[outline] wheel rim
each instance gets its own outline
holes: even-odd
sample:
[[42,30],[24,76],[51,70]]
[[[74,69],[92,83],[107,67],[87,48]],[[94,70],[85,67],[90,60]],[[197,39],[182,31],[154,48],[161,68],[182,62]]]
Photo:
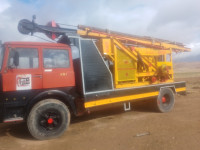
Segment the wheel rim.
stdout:
[[62,118],[60,112],[56,110],[52,109],[50,109],[43,111],[40,115],[38,120],[38,124],[39,124],[41,128],[47,131],[52,131],[57,129],[61,126]]

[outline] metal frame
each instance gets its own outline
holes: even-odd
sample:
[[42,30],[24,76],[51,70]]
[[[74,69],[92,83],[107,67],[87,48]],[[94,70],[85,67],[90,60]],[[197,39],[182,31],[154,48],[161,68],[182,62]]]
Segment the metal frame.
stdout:
[[176,94],[177,94],[176,90],[175,85],[171,85],[173,86],[168,86],[160,87],[160,91],[165,88],[173,88],[173,89],[175,93]]
[[[79,38],[79,44],[80,48],[79,47],[80,53],[80,59],[81,65],[82,79],[83,91],[84,95],[90,94],[103,92],[112,91],[114,90],[113,79],[112,72],[111,74],[110,70],[106,64],[105,61],[102,56],[98,50],[98,49],[93,39],[87,39],[83,38],[85,39],[82,38]],[[85,84],[83,70],[84,70],[83,66],[82,55],[82,51],[81,42],[80,41],[83,39],[84,40],[91,40],[95,46],[97,50],[97,51],[100,56],[102,60],[109,72],[111,77],[112,90],[105,90],[93,92],[86,92],[85,89]]]
[[[131,107],[130,102],[126,102],[125,104],[124,102],[124,111],[130,111],[131,109]],[[127,105],[128,103],[128,107]]]
[[100,56],[105,65],[109,72],[112,80],[111,81],[112,85],[112,89],[114,89],[113,78],[113,76],[110,70],[106,64],[105,61],[102,56],[98,49],[98,48],[95,43],[94,40],[92,40],[94,45],[95,45],[96,48],[98,53],[99,53]]
[[[113,91],[114,89],[113,78],[112,74],[110,70],[106,64],[104,59],[103,58],[101,54],[98,50],[98,48],[95,43],[95,40],[93,39],[87,39],[76,36],[69,36],[69,38],[73,38],[78,39],[79,47],[78,46],[79,50],[80,58],[81,72],[82,72],[81,75],[82,79],[83,93],[85,95],[89,94],[98,93],[110,91]],[[98,53],[100,56],[107,69],[108,70],[111,77],[112,90],[107,90],[92,92],[86,92],[85,89],[85,84],[83,70],[84,70],[83,66],[82,55],[82,51],[81,42],[82,38],[84,40],[91,40],[96,48]]]
[[79,45],[80,55],[81,69],[82,83],[83,89],[83,93],[85,96],[85,84],[83,70],[83,65],[82,56],[82,52],[81,41],[80,43],[81,38],[79,38]]
[[85,84],[83,72],[83,68],[82,57],[82,53],[81,42],[79,41],[83,38],[76,36],[69,36],[69,38],[73,38],[78,39],[79,46],[78,44],[79,48],[78,46],[79,50],[80,62],[81,67],[81,71],[82,83],[83,93],[85,96]]
[[87,93],[86,95],[93,94],[95,94],[96,92],[96,94],[105,92],[118,91],[123,90],[134,89],[138,89],[148,87],[162,86],[163,84],[163,87],[160,87],[160,89],[163,88],[171,87],[175,88],[175,86],[173,85],[171,86],[167,86],[167,84],[173,84],[186,83],[184,82],[174,82],[172,83],[157,84],[144,86],[138,86],[130,88],[125,88],[110,90],[100,91]]

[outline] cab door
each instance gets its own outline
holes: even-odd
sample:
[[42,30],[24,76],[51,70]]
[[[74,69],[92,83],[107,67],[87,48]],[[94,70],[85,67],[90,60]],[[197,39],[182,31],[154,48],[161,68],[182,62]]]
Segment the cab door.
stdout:
[[19,46],[9,46],[9,48],[7,48],[6,60],[4,66],[4,70],[2,75],[3,79],[3,90],[4,92],[13,91],[26,91],[30,92],[37,89],[42,89],[42,76],[41,63],[40,65],[39,60],[41,58],[38,47],[22,46],[17,45]]
[[66,47],[49,47],[51,48],[46,47],[42,49],[43,61],[43,88],[57,88],[70,87],[75,86],[74,70],[73,69],[72,58],[70,49]]

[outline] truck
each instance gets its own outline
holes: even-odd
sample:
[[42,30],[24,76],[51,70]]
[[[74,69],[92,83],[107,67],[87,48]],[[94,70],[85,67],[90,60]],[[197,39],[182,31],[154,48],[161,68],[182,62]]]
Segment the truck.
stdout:
[[70,123],[71,116],[79,116],[85,114],[89,109],[112,104],[119,103],[124,104],[124,110],[130,110],[130,102],[137,100],[146,100],[153,99],[155,103],[156,109],[160,112],[168,112],[173,108],[175,101],[174,94],[186,94],[186,82],[174,82],[172,52],[186,52],[191,50],[181,43],[148,37],[132,35],[94,27],[79,25],[77,29],[67,28],[61,28],[58,24],[53,21],[45,25],[38,25],[35,21],[35,16],[32,21],[23,18],[18,25],[19,32],[26,35],[32,35],[38,32],[43,33],[56,42],[6,42],[1,44],[0,51],[0,123],[21,121],[25,121],[31,135],[35,138],[40,140],[44,140],[58,137],[62,135],[68,127]]

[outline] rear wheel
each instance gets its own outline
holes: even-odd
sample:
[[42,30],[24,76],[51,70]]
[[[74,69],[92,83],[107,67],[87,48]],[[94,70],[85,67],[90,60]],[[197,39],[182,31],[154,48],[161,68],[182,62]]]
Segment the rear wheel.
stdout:
[[173,91],[169,88],[162,88],[156,101],[156,105],[159,112],[167,112],[171,111],[173,107],[175,102],[174,95]]
[[58,100],[54,99],[45,99],[47,100],[43,100],[34,105],[29,114],[27,121],[27,125],[30,132],[33,137],[40,140],[44,140],[58,137],[62,135],[69,125],[70,121],[70,114],[69,110],[65,104]]

